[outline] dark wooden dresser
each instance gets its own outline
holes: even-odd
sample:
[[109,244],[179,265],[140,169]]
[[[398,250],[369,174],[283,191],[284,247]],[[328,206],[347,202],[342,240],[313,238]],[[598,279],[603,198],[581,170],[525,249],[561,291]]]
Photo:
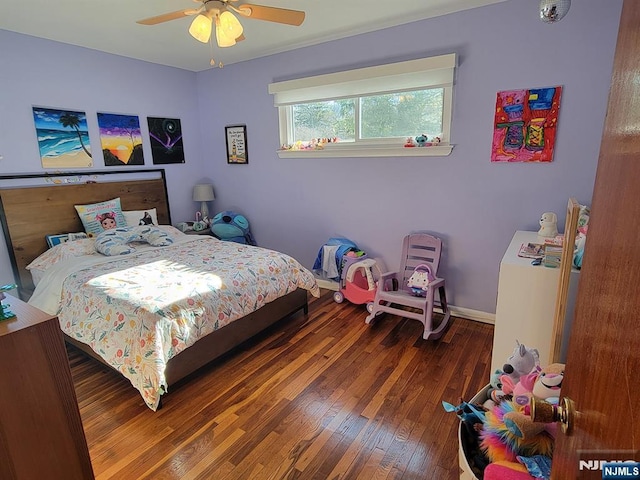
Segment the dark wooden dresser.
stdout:
[[34,308],[14,297],[8,295],[2,304],[9,304],[17,318],[0,321],[0,479],[91,480],[94,476],[78,406],[63,338],[57,318]]

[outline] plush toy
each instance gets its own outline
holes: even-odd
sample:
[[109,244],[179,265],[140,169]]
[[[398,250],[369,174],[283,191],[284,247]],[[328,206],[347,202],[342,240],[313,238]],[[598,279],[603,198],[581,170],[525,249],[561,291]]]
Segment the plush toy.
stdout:
[[489,411],[485,413],[485,420],[480,434],[481,442],[481,447],[491,462],[508,461],[515,462],[517,456],[551,455],[554,441],[552,436],[542,429],[535,434],[524,436],[515,435],[508,425],[509,416],[520,411],[520,406],[509,400],[504,400]]
[[540,365],[538,349],[532,348],[527,348],[524,344],[520,344],[516,339],[516,347],[511,356],[507,357],[507,361],[503,366],[504,375],[500,379],[503,391],[507,394],[510,394],[522,375],[529,374],[536,367]]
[[251,233],[248,220],[241,214],[231,211],[224,211],[215,215],[211,223],[211,230],[214,235],[221,240],[230,241],[243,244],[257,245]]
[[558,234],[557,223],[557,218],[556,213],[550,212],[543,213],[539,222],[540,228],[538,232],[538,236],[554,238]]
[[429,284],[434,281],[435,277],[433,275],[429,266],[425,264],[421,264],[416,266],[413,273],[407,281],[407,285],[415,296],[426,296]]
[[511,435],[524,439],[532,438],[544,431],[554,437],[555,435],[556,425],[533,421],[530,415],[530,401],[531,397],[555,404],[559,403],[560,392],[564,375],[565,364],[555,363],[530,374],[522,379],[526,383],[531,383],[531,390],[527,395],[521,394],[514,398],[515,403],[521,407],[515,411],[505,414],[504,419],[505,425]]
[[497,369],[491,374],[490,379],[490,386],[487,392],[487,400],[482,404],[486,409],[490,409],[498,403],[504,399],[506,394],[504,393],[501,378],[504,374],[503,370]]
[[528,472],[526,467],[519,462],[499,461],[488,465],[483,472],[483,480],[536,480]]
[[428,136],[423,134],[416,137],[415,140],[418,146],[419,147],[423,147],[427,144],[428,140]]

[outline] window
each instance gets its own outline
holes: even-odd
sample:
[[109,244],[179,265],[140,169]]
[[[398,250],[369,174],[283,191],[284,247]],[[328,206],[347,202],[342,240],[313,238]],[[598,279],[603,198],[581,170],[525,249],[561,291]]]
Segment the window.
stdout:
[[[446,55],[269,84],[269,89],[279,110],[280,128],[280,144],[284,147],[278,152],[280,157],[299,156],[327,157],[429,155],[447,155],[451,152],[450,137],[453,79],[456,58],[455,54]],[[426,134],[429,140],[439,136],[440,143],[435,146],[416,148],[404,148],[406,139]]]

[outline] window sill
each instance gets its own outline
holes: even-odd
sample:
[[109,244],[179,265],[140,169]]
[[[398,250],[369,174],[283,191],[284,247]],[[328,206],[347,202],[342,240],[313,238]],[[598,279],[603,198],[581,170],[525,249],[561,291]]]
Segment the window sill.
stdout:
[[453,148],[453,145],[444,145],[421,147],[376,146],[361,146],[332,144],[327,146],[323,149],[295,150],[277,150],[278,158],[338,158],[361,157],[415,157],[438,156],[449,156]]

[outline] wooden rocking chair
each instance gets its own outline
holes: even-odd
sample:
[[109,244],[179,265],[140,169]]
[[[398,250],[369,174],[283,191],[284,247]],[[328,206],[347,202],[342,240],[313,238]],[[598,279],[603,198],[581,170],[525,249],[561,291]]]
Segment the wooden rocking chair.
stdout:
[[[442,241],[434,236],[423,233],[409,234],[404,238],[400,271],[383,274],[378,281],[378,285],[371,313],[366,317],[365,324],[370,324],[379,314],[389,313],[408,318],[419,320],[424,325],[423,338],[437,340],[444,334],[449,323],[451,313],[446,300],[445,285],[445,279],[436,277],[442,249]],[[416,296],[408,285],[408,280],[414,272],[415,267],[425,264],[429,266],[435,279],[429,283],[425,296]],[[438,306],[442,309],[443,317],[436,329],[433,328],[433,306]],[[434,295],[437,290],[437,302]],[[409,306],[413,310],[406,310]]]

